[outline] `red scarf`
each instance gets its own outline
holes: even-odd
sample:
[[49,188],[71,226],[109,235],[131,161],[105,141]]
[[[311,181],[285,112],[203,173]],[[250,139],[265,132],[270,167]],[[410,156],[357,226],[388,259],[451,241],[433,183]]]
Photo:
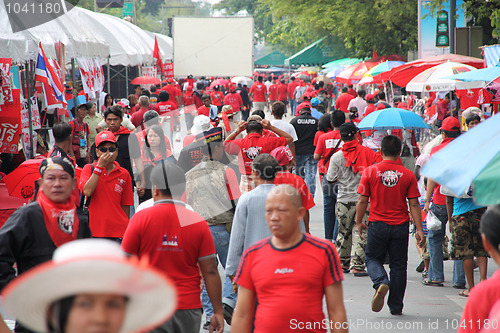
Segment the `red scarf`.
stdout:
[[48,199],[42,191],[40,191],[37,198],[37,201],[43,213],[46,228],[50,237],[56,246],[56,248],[66,243],[77,239],[77,237],[79,226],[79,220],[76,211],[76,207],[72,199],[72,197],[68,199],[66,203],[55,203]]
[[370,149],[363,149],[363,146],[360,145],[358,140],[354,140],[343,143],[342,150],[343,154],[346,159],[346,167],[351,167],[354,173],[357,173],[367,167],[375,163],[380,160],[380,155],[375,153]]
[[121,126],[117,131],[113,133],[116,137],[116,135],[126,134],[130,134],[131,132],[131,131],[123,126]]
[[227,133],[230,133],[231,131],[231,129],[228,117],[226,112],[222,112],[222,116],[221,117],[222,119]]

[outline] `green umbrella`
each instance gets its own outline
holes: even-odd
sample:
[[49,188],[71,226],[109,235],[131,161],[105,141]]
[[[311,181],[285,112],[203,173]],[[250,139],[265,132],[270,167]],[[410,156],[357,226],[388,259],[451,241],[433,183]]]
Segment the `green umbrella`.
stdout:
[[322,67],[324,68],[335,67],[343,67],[352,65],[360,62],[364,60],[363,59],[353,58],[345,58],[341,59],[335,60],[323,65]]

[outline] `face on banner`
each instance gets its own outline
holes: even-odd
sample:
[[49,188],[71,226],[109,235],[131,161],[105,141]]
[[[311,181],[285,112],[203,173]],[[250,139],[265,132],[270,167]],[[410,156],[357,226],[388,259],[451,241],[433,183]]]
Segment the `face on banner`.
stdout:
[[19,134],[21,133],[21,121],[20,117],[21,111],[20,90],[15,88],[12,92],[13,102],[2,106],[0,114],[0,153],[17,153],[18,151]]

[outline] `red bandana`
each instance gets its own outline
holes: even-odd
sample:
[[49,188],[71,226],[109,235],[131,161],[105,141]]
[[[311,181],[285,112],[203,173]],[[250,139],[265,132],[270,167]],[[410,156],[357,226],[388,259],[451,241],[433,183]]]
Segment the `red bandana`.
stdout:
[[117,131],[113,133],[116,137],[116,135],[125,134],[129,134],[132,132],[123,126],[121,126]]
[[362,168],[362,170],[367,167],[375,163],[380,160],[380,155],[376,153],[369,149],[363,149],[363,146],[360,145],[358,140],[351,140],[353,141],[344,142],[342,149],[343,154],[346,159],[346,167],[351,167],[354,173],[358,173]]
[[65,243],[78,239],[77,237],[79,226],[79,220],[76,211],[76,207],[71,197],[69,198],[66,203],[55,203],[48,199],[41,190],[38,195],[37,200],[42,210],[46,227],[49,235],[57,248]]

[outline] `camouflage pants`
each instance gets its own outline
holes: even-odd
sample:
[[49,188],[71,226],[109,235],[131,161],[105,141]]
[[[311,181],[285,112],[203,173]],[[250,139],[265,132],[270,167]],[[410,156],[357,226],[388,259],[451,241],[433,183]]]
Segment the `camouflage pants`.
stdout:
[[[367,234],[367,230],[364,228],[363,235],[364,240],[360,239],[355,220],[356,214],[356,202],[350,202],[346,203],[338,202],[336,206],[338,223],[338,233],[336,241],[337,251],[339,255],[342,266],[362,271],[365,271],[365,253]],[[367,223],[368,215],[368,211],[362,220]]]

